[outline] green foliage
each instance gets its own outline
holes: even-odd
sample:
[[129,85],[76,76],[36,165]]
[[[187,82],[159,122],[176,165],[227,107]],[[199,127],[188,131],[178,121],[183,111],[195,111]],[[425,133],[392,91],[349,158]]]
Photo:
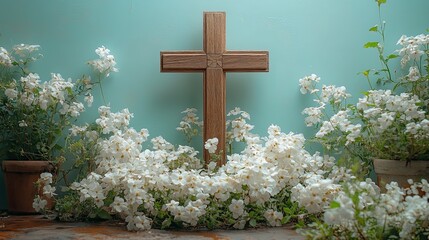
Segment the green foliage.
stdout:
[[92,201],[88,200],[80,202],[78,194],[74,192],[70,192],[59,198],[55,202],[55,209],[54,209],[58,219],[62,221],[92,221],[97,219],[99,211],[100,212]]
[[387,2],[387,0],[377,0],[378,5],[379,7],[383,4]]
[[364,48],[377,48],[379,46],[379,42],[367,42],[364,46]]
[[[30,72],[29,65],[41,56],[34,53],[39,49],[39,45],[17,45],[9,55],[12,62],[10,65],[0,63],[0,142],[2,159],[37,160],[43,160],[54,161],[59,152],[62,148],[63,134],[77,118],[83,107],[80,102],[82,97],[89,94],[92,87],[95,83],[90,81],[88,77],[84,76],[73,83],[65,80],[58,74],[52,74],[51,81],[41,81],[38,75]],[[76,107],[75,112],[69,109]]]

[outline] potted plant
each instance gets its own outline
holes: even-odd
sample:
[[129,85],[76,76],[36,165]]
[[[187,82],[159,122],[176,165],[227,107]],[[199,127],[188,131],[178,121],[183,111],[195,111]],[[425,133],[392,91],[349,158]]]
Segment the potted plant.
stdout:
[[[341,154],[343,158],[356,172],[363,172],[367,175],[368,171],[363,171],[361,165],[362,161],[369,171],[372,165],[378,177],[380,187],[393,180],[406,186],[408,179],[420,180],[424,178],[429,179],[429,71],[429,35],[422,34],[410,37],[402,36],[397,43],[402,47],[393,54],[385,56],[384,51],[384,42],[385,22],[380,21],[380,24],[368,29],[381,35],[383,41],[365,43],[364,48],[377,48],[382,65],[382,70],[367,70],[362,73],[368,81],[370,89],[362,95],[354,105],[347,102],[351,96],[344,86],[338,87],[332,85],[328,86],[323,85],[320,89],[316,88],[320,78],[313,74],[300,79],[301,92],[315,95],[318,106],[304,109],[303,114],[307,115],[306,120],[307,126],[317,126],[318,130],[315,136],[315,140],[323,145],[325,149]],[[401,69],[392,69],[392,59],[400,58]],[[377,90],[372,82],[372,77],[377,77],[376,82],[381,88]],[[384,1],[377,1],[379,9]]]
[[38,74],[30,72],[28,68],[29,64],[37,59],[42,55],[37,55],[40,45],[33,45],[22,44],[14,46],[11,52],[0,46],[0,157],[7,187],[8,207],[10,212],[21,213],[30,213],[34,212],[32,205],[33,199],[36,194],[34,184],[42,172],[56,172],[66,158],[57,156],[62,147],[62,138],[64,133],[85,109],[82,98],[89,107],[93,101],[91,91],[94,85],[99,84],[103,76],[107,76],[112,71],[116,71],[114,57],[109,54],[109,50],[103,47],[97,49],[96,52],[101,58],[88,63],[98,71],[98,78],[95,82],[85,75],[81,78],[74,82],[70,79],[66,80],[59,74],[51,73],[51,79],[43,82]]

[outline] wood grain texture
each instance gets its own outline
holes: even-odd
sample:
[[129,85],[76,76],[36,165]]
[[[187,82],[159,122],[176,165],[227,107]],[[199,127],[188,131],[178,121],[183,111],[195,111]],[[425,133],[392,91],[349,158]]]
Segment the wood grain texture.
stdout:
[[[212,138],[218,138],[218,145],[217,152],[225,155],[226,139],[225,127],[226,117],[226,75],[222,68],[209,68],[205,71],[204,82],[204,123],[203,138],[205,141]],[[204,157],[206,160],[210,159],[208,151],[204,151]],[[225,156],[217,164],[222,166],[225,162]]]
[[229,51],[223,54],[223,67],[224,71],[233,72],[269,72],[269,53],[266,51]]
[[[160,53],[160,58],[161,72],[204,72],[204,82],[203,87],[204,99],[203,122],[204,120],[203,137],[204,142],[215,137],[219,140],[217,152],[223,156],[218,162],[217,165],[224,165],[226,158],[226,131],[225,127],[226,119],[226,72],[267,72],[269,68],[269,55],[267,51],[226,51],[226,17],[224,12],[205,12],[203,22],[203,51],[164,51]],[[210,161],[210,157],[208,151],[204,149],[204,158],[207,165]]]
[[221,54],[225,52],[226,46],[226,16],[224,12],[204,12],[204,30],[203,41],[204,51],[208,54],[212,53]]
[[202,51],[185,51],[181,52],[161,52],[161,58],[160,56],[161,62],[160,64],[161,68],[161,72],[185,72],[204,71],[207,65],[206,60],[206,54]]

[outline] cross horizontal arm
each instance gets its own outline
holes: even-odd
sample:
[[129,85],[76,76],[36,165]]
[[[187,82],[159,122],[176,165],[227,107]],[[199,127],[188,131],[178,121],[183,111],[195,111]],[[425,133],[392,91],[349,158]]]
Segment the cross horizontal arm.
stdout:
[[169,52],[165,51],[161,52],[161,56],[160,58],[161,62],[160,67],[161,65],[161,72],[189,72],[204,71],[207,66],[207,59],[206,54],[202,51],[179,51]]
[[223,67],[224,71],[233,72],[269,72],[269,55],[268,51],[227,51],[222,55]]

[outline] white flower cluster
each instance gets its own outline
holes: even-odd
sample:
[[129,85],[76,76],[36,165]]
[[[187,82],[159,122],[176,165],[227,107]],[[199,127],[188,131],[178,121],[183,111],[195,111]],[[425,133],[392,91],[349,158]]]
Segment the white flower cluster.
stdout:
[[95,52],[100,58],[89,62],[89,66],[90,65],[97,71],[101,74],[105,75],[107,77],[109,76],[111,72],[116,72],[119,70],[114,66],[116,66],[116,62],[114,56],[110,54],[110,50],[103,46],[96,49]]
[[402,93],[399,95],[392,94],[390,90],[371,90],[365,97],[360,98],[356,106],[364,120],[368,123],[367,125],[376,133],[382,133],[388,131],[395,130],[395,127],[392,127],[393,123],[396,126],[402,124],[406,126],[405,133],[408,133],[418,139],[429,138],[429,121],[426,117],[426,112],[419,107],[420,101],[417,96],[407,93]]
[[79,116],[84,110],[83,104],[77,101],[68,102],[68,97],[74,86],[70,79],[68,80],[63,79],[60,74],[51,73],[51,80],[41,83],[39,75],[35,73],[31,73],[26,76],[21,78],[19,83],[14,82],[5,90],[5,94],[11,101],[15,101],[29,108],[39,108],[46,111],[49,108],[56,108],[60,105],[59,113],[62,115],[69,115],[73,117]]
[[4,66],[8,67],[12,66],[12,60],[10,55],[6,49],[2,47],[0,47],[0,65],[4,65]]
[[[74,118],[79,116],[85,109],[84,105],[76,99],[73,92],[77,83],[73,83],[71,79],[65,80],[59,73],[51,73],[51,79],[48,81],[41,81],[39,75],[35,73],[29,73],[29,74],[20,78],[19,82],[14,80],[6,86],[5,94],[9,99],[10,101],[27,107],[28,109],[39,108],[44,111],[57,111],[62,115],[67,115]],[[29,56],[29,54],[39,49],[40,45],[28,45],[22,44],[14,47],[14,53],[24,58]],[[91,84],[90,79],[83,79],[83,89],[78,91],[85,91],[85,101],[90,107],[93,101],[93,97],[90,92],[92,87]],[[114,59],[112,55],[105,55],[111,51],[101,46],[97,51],[102,59],[95,60],[90,62],[102,62],[106,59]],[[4,48],[0,48],[0,64],[10,65],[11,57]],[[28,126],[24,121],[20,126]]]
[[311,93],[313,93],[319,91],[315,88],[315,84],[320,81],[320,77],[314,74],[311,74],[311,75],[303,77],[304,78],[299,79],[300,90],[302,94]]
[[[353,124],[349,119],[349,110],[341,110],[341,109],[327,120],[323,121],[325,107],[328,103],[335,107],[339,107],[341,103],[343,103],[351,96],[346,90],[344,86],[337,87],[333,85],[322,85],[321,91],[315,87],[320,80],[314,73],[299,80],[301,88],[301,91],[304,95],[305,93],[316,94],[320,93],[314,101],[320,105],[317,107],[309,107],[304,109],[301,113],[307,115],[305,122],[307,126],[313,126],[321,123],[321,126],[319,130],[316,134],[316,138],[322,138],[334,131],[338,130],[344,133],[346,137],[346,141],[345,144],[347,145],[355,141],[358,136],[359,138],[361,131],[361,124]],[[307,87],[311,85],[311,88]]]
[[[194,149],[187,146],[180,146],[176,148],[161,137],[152,138],[153,149],[142,149],[142,143],[147,140],[148,132],[144,129],[139,132],[129,127],[129,121],[132,116],[127,110],[117,113],[111,113],[109,107],[100,107],[100,118],[95,121],[109,137],[99,139],[100,153],[96,160],[97,169],[81,181],[72,183],[71,189],[77,191],[82,201],[90,199],[99,207],[107,208],[111,214],[117,214],[127,221],[129,230],[148,230],[162,212],[165,221],[180,223],[186,226],[197,226],[204,217],[222,209],[228,209],[234,222],[231,226],[242,229],[252,220],[252,207],[258,206],[266,209],[262,213],[269,225],[279,226],[284,216],[281,209],[271,202],[278,194],[285,191],[291,192],[292,197],[311,212],[321,212],[327,205],[333,194],[338,191],[337,186],[338,181],[350,178],[346,170],[333,167],[333,159],[310,154],[302,148],[305,140],[302,135],[282,132],[278,126],[269,126],[268,136],[263,138],[253,134],[245,139],[247,145],[241,154],[229,154],[227,163],[214,171],[203,169]],[[115,192],[114,202],[106,206],[106,197]],[[237,108],[234,112],[247,120],[250,116]],[[212,151],[217,145],[213,138],[206,146]],[[236,126],[237,132],[249,130],[245,123],[240,129]],[[154,203],[162,203],[161,208]],[[76,126],[75,131],[81,131]],[[326,179],[329,175],[331,179]]]
[[227,130],[226,135],[226,139],[227,143],[232,144],[232,142],[237,141],[235,142],[245,141],[247,137],[252,137],[252,134],[250,132],[254,127],[254,126],[247,123],[245,119],[250,120],[250,115],[246,112],[241,110],[240,108],[236,107],[236,108],[230,111],[227,115],[229,117],[236,117],[232,120],[227,120],[226,123],[226,128]]
[[190,142],[192,138],[198,135],[198,129],[199,129],[203,126],[203,122],[198,120],[200,119],[199,118],[196,113],[198,109],[192,108],[188,108],[181,113],[186,115],[181,119],[183,120],[179,123],[179,127],[175,129],[184,133],[184,134],[187,138],[188,142]]
[[32,45],[24,44],[20,44],[13,47],[14,52],[21,57],[26,58],[24,57],[28,57],[31,53],[39,50],[40,46],[41,45]]
[[[11,67],[14,63],[23,64],[27,64],[30,62],[34,61],[39,57],[42,55],[40,53],[38,56],[34,56],[33,53],[34,52],[38,51],[40,47],[39,45],[20,44],[13,47],[11,52],[8,52],[5,48],[1,47],[0,48],[0,65],[2,65],[6,67]],[[13,56],[16,55],[20,57],[16,58]]]
[[39,212],[44,210],[48,203],[46,199],[52,198],[52,197],[56,195],[55,191],[57,191],[55,187],[51,185],[53,183],[52,174],[47,172],[45,172],[40,174],[40,177],[37,183],[42,190],[42,197],[38,195],[34,200],[32,205],[35,210]]
[[403,67],[410,61],[420,61],[420,56],[424,55],[423,47],[427,47],[429,44],[429,35],[421,34],[420,35],[408,37],[404,35],[398,40],[397,44],[402,46],[402,47],[398,52],[401,57],[402,55],[401,64]]
[[[253,135],[249,132],[255,127],[245,122],[250,119],[250,115],[246,112],[241,110],[241,109],[237,107],[227,113],[227,117],[234,118],[226,120],[226,138],[227,144],[231,144],[235,141],[236,142],[244,142],[248,138],[252,138]],[[179,125],[176,129],[183,132],[187,137],[190,143],[191,138],[198,135],[198,129],[203,126],[203,121],[198,121],[197,110],[194,108],[188,108],[181,113],[185,115]],[[212,147],[215,140],[211,140],[208,144],[206,148],[207,150],[211,145]]]
[[389,234],[389,230],[399,231],[398,235],[400,239],[413,239],[421,233],[429,233],[429,183],[424,179],[419,183],[414,183],[410,180],[411,187],[407,189],[401,189],[395,181],[386,185],[387,192],[381,194],[379,188],[368,178],[365,182],[348,183],[338,194],[330,208],[325,211],[324,218],[325,223],[332,226],[337,231],[344,234],[349,231],[354,238],[363,238],[372,231],[380,229]]

